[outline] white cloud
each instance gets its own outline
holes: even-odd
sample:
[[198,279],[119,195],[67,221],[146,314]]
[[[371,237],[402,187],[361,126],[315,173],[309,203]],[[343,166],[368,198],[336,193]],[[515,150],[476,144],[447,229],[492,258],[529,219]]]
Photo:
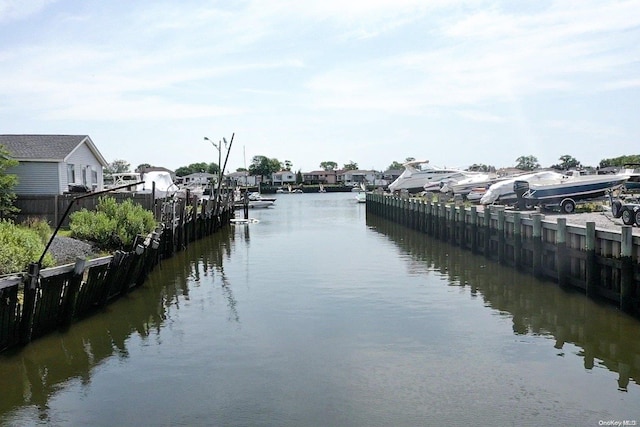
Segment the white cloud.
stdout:
[[57,0],[0,0],[0,23],[14,20],[18,20],[26,18],[43,10],[50,4],[55,2]]

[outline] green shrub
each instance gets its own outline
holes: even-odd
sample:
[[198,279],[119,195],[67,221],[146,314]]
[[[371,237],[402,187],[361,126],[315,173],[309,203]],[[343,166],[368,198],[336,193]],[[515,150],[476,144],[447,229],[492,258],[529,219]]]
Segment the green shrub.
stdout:
[[50,239],[52,234],[52,230],[48,222],[40,218],[34,218],[30,217],[20,224],[20,226],[33,230],[40,238],[42,242],[46,244]]
[[[0,220],[0,274],[17,273],[15,272],[27,271],[29,263],[38,261],[44,250],[45,244],[37,232],[27,227],[19,226],[8,220]],[[43,268],[53,266],[55,262],[53,256],[48,252],[44,258],[42,264]]]
[[102,197],[99,201],[96,211],[89,211],[85,209],[71,214],[70,219],[71,236],[77,238],[94,242],[102,249],[108,250],[128,248],[132,245],[137,235],[146,235],[157,226],[152,212],[144,209],[141,205],[134,203],[128,199],[119,204],[113,197]]

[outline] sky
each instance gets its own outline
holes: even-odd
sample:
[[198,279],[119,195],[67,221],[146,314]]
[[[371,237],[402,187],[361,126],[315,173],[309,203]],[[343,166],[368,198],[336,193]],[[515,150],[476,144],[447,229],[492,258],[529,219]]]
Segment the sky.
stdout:
[[144,163],[174,169],[194,163],[218,163],[218,150],[205,137],[222,146],[222,163],[229,148],[226,172],[249,166],[255,155],[291,162],[293,170],[307,172],[320,169],[320,162],[355,163],[362,169],[385,170],[394,161],[402,163],[408,158],[428,159],[432,165],[465,168],[473,164],[513,167],[521,156],[535,156],[543,167],[558,163],[561,156],[570,155],[585,165],[596,166],[601,160],[640,153],[640,0],[526,0],[496,1],[474,0],[246,0],[242,1],[84,0],[0,0],[0,134],[64,134],[89,135],[107,161],[124,160],[133,168]]

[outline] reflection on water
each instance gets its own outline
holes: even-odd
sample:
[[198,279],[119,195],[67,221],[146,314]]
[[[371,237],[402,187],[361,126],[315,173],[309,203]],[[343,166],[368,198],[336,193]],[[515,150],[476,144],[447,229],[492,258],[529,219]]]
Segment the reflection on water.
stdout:
[[580,347],[578,355],[584,359],[584,369],[590,370],[597,366],[603,367],[619,374],[618,383],[619,390],[626,391],[631,380],[637,385],[640,377],[640,343],[637,339],[639,328],[638,321],[607,304],[600,305],[588,299],[582,294],[562,290],[556,284],[549,282],[545,283],[511,268],[506,268],[479,255],[419,233],[407,230],[406,228],[376,217],[369,216],[366,223],[370,228],[390,238],[404,251],[411,256],[417,268],[435,269],[448,277],[450,285],[469,289],[470,296],[482,298],[486,306],[512,319],[514,335],[540,335],[553,337],[558,356],[563,356],[566,342]]
[[[639,322],[607,305],[596,304],[579,294],[568,292],[445,243],[378,218],[364,216],[364,207],[345,195],[288,195],[277,201],[277,208],[254,213],[261,221],[255,225],[230,227],[161,263],[141,287],[94,316],[74,325],[69,331],[39,339],[19,352],[0,356],[0,424],[85,425],[143,424],[160,425],[430,425],[448,420],[473,424],[502,424],[525,420],[560,420],[577,426],[576,419],[597,425],[599,419],[617,416],[626,419],[637,413],[640,369]],[[567,384],[579,380],[580,387]]]
[[[98,314],[76,324],[65,333],[57,333],[40,339],[20,351],[0,355],[0,388],[2,395],[0,402],[0,418],[13,409],[26,405],[38,410],[40,420],[47,421],[48,399],[66,383],[76,379],[86,386],[91,382],[91,373],[105,360],[114,357],[125,360],[128,356],[127,341],[131,335],[136,334],[144,340],[159,339],[165,322],[172,317],[172,311],[180,310],[182,301],[189,301],[190,286],[199,286],[202,277],[217,276],[221,292],[227,302],[228,320],[232,322],[240,322],[231,284],[225,274],[223,260],[229,257],[236,238],[248,239],[248,229],[236,236],[233,229],[225,229],[211,238],[194,243],[175,257],[162,263],[141,289],[135,291]],[[172,280],[165,280],[169,274]]]

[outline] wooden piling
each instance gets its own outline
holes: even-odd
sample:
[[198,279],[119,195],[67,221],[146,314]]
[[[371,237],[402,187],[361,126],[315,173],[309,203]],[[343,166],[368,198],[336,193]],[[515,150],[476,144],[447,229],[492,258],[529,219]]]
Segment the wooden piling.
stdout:
[[621,251],[620,255],[621,263],[620,286],[620,309],[626,312],[632,312],[634,308],[633,302],[636,296],[634,291],[633,276],[633,268],[632,251],[633,247],[632,238],[632,226],[622,226],[621,241]]
[[542,277],[542,214],[537,213],[532,215],[533,222],[532,239],[533,252],[532,267],[534,276],[539,278]]
[[514,267],[519,270],[522,266],[522,221],[520,212],[513,212],[513,234],[514,246],[513,253]]
[[469,219],[470,227],[471,247],[471,251],[476,254],[478,250],[477,227],[478,216],[477,213],[477,207],[473,205],[470,209],[470,214]]
[[85,257],[77,257],[74,268],[73,275],[69,281],[63,296],[62,302],[61,321],[61,329],[66,329],[71,325],[74,314],[76,300],[82,281],[84,273],[86,261]]
[[20,337],[20,344],[25,345],[31,341],[36,299],[40,269],[40,263],[31,262],[29,266],[27,275],[25,276],[24,291],[24,300],[21,314]]
[[597,295],[596,253],[595,252],[596,243],[595,228],[595,222],[586,222],[585,250],[586,254],[585,265],[585,287],[587,296],[593,297]]
[[506,242],[505,235],[506,231],[505,224],[506,223],[505,216],[505,212],[503,206],[498,209],[497,235],[498,239],[498,260],[500,264],[505,264],[505,240]]
[[556,256],[557,278],[558,283],[560,287],[566,287],[568,283],[568,259],[566,233],[566,218],[557,218],[556,243]]
[[492,209],[491,206],[485,206],[484,212],[483,223],[483,231],[484,245],[483,254],[487,257],[491,257],[490,253],[491,245],[491,232],[490,228],[491,220],[491,213]]

